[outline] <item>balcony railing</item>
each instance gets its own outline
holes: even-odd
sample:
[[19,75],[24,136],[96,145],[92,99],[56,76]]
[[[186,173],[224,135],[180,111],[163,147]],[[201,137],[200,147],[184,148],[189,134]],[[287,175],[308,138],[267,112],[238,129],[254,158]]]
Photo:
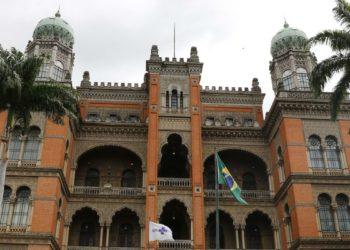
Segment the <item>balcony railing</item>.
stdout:
[[[242,192],[241,194],[243,199],[260,200],[268,200],[273,198],[271,191],[267,190],[242,190]],[[219,197],[222,198],[231,198],[232,196],[232,192],[231,194],[230,190],[219,190]],[[205,190],[205,197],[210,198],[215,198],[216,196],[216,191],[214,190]]]
[[192,249],[193,247],[193,241],[189,240],[176,240],[174,241],[167,241],[159,242],[159,249],[164,249],[162,250],[169,249]]
[[101,249],[97,246],[68,246],[67,250],[96,250]]
[[108,195],[132,197],[133,196],[141,196],[145,194],[144,190],[143,188],[131,187],[100,187],[80,186],[74,186],[73,189],[73,193],[75,194],[90,195]]
[[318,176],[340,176],[345,174],[345,170],[344,169],[336,168],[312,168],[312,174]]
[[191,179],[189,178],[165,178],[161,177],[159,178],[158,179],[158,186],[161,187],[165,187],[182,188],[190,188],[191,186]]

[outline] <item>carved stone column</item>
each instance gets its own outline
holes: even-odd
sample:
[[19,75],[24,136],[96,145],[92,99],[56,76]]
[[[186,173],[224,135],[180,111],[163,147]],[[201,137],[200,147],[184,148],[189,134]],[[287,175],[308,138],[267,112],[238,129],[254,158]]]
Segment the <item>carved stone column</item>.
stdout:
[[273,178],[272,174],[270,170],[268,170],[268,177],[269,187],[270,193],[274,194],[274,189]]
[[72,169],[71,167],[70,179],[69,183],[70,191],[73,192],[73,189],[75,180],[75,176],[76,166],[77,168],[76,163]]
[[245,225],[241,225],[241,235],[242,245],[242,249],[246,249],[245,238]]
[[106,249],[108,249],[109,245],[109,240],[110,228],[110,224],[107,224],[106,227]]
[[274,249],[280,249],[279,245],[278,236],[278,229],[275,225],[273,228],[274,234]]
[[240,246],[239,241],[239,225],[237,224],[234,225],[235,237],[236,245],[236,249],[239,249],[239,244]]
[[99,246],[99,250],[102,250],[103,242],[103,238],[104,226],[100,226],[100,235]]

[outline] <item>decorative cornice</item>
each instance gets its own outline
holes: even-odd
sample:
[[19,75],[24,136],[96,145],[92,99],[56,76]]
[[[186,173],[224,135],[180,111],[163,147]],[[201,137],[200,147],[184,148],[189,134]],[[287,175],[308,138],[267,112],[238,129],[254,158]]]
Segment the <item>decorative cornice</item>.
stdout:
[[78,87],[77,90],[81,99],[103,100],[110,101],[116,101],[114,100],[123,101],[128,101],[143,102],[148,101],[148,95],[145,88],[123,88],[107,87],[109,86],[104,87],[96,86],[98,87],[91,86],[89,87]]
[[255,127],[249,128],[232,128],[220,127],[222,128],[214,127],[211,128],[207,127],[203,127],[202,130],[202,136],[204,139],[209,138],[226,138],[224,139],[233,138],[249,138],[257,140],[264,140],[262,132],[263,131],[259,128],[253,128]]
[[77,134],[77,138],[96,137],[108,137],[115,136],[126,135],[130,137],[135,137],[146,136],[147,134],[148,128],[146,124],[130,124],[126,125],[115,125],[111,126],[105,125],[81,125],[78,129]]
[[243,104],[258,105],[262,105],[265,94],[258,92],[253,91],[249,91],[247,88],[243,91],[239,87],[238,91],[225,89],[219,88],[218,90],[214,89],[210,90],[206,89],[201,91],[201,102],[204,104],[228,104],[232,105],[236,104],[240,105]]
[[18,233],[6,232],[2,232],[0,238],[0,243],[7,244],[11,244],[15,242],[17,244],[27,244],[40,245],[49,244],[53,249],[58,250],[60,249],[59,245],[56,239],[53,235],[45,233],[36,233],[30,232]]

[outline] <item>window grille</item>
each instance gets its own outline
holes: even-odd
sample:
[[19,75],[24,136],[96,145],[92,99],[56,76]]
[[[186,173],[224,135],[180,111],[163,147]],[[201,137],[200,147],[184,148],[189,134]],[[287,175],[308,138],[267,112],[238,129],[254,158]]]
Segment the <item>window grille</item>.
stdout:
[[8,186],[5,186],[4,188],[3,199],[1,212],[0,217],[0,226],[5,226],[7,225],[7,221],[9,213],[10,205],[10,199],[12,191]]
[[348,197],[346,195],[342,194],[338,194],[336,198],[337,206],[337,215],[338,219],[339,229],[341,232],[350,232],[350,213]]
[[177,90],[172,90],[171,99],[171,108],[176,109],[178,108],[178,95]]
[[21,143],[20,136],[20,130],[19,128],[15,128],[12,133],[11,139],[9,143],[8,154],[9,154],[8,156],[10,160],[19,160],[20,158]]
[[22,159],[24,160],[33,161],[37,161],[38,158],[40,141],[39,139],[40,129],[38,128],[34,128],[30,129],[29,133],[24,145],[24,150]]
[[331,198],[326,195],[320,195],[318,198],[319,205],[319,209],[318,209],[321,227],[321,230],[325,232],[335,232],[335,227],[334,220],[331,209]]
[[327,167],[333,169],[339,169],[341,168],[340,155],[339,149],[338,147],[336,138],[335,138],[331,136],[327,136],[326,139],[326,151],[327,163]]

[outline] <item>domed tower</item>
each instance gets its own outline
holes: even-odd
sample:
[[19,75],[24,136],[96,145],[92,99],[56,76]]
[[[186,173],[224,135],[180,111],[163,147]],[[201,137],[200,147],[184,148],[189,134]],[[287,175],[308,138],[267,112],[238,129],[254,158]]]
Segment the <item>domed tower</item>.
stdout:
[[29,41],[25,52],[29,55],[44,56],[44,62],[36,81],[54,81],[62,83],[70,84],[74,58],[73,47],[74,41],[73,30],[69,24],[63,19],[58,11],[55,16],[42,19],[37,25],[33,33],[33,41]]
[[309,91],[309,75],[314,67],[316,62],[314,55],[310,53],[310,48],[306,34],[302,31],[294,28],[289,27],[288,23],[285,22],[283,29],[278,32],[272,39],[271,44],[271,54],[273,58],[272,62],[270,62],[270,69],[273,87],[275,94],[282,90],[287,91]]

